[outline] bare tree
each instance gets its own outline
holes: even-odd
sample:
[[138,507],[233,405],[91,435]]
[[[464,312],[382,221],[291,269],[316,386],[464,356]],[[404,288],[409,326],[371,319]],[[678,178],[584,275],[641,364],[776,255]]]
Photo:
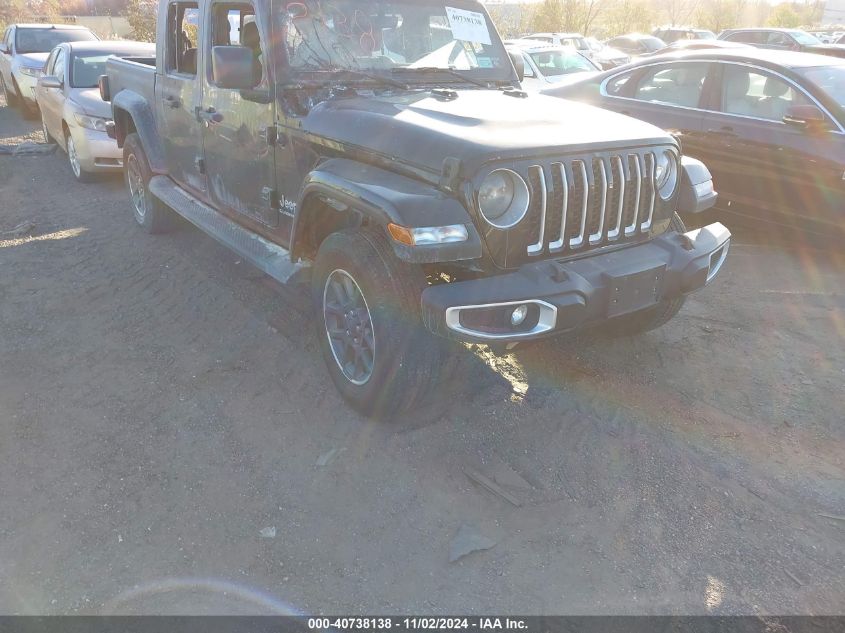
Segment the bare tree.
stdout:
[[665,0],[661,4],[669,26],[687,26],[691,23],[696,12],[702,3],[702,0]]

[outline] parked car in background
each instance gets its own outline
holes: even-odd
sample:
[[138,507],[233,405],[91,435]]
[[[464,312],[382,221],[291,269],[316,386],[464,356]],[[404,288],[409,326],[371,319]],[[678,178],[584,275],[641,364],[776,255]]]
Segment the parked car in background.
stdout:
[[667,46],[654,52],[642,56],[642,57],[664,55],[682,51],[720,49],[718,50],[743,48],[748,49],[753,47],[747,44],[725,40],[711,39],[703,39],[693,40],[678,40]]
[[830,44],[835,43],[837,37],[831,33],[818,31],[806,31],[810,34],[818,38],[822,43],[826,44]]
[[695,51],[645,59],[617,71],[609,71],[574,84],[543,91],[563,98],[582,100],[659,125],[680,139],[686,152],[704,162],[712,172],[720,197],[720,208],[766,220],[825,229],[845,227],[845,61],[819,55],[778,51],[737,49],[721,51]]
[[631,62],[631,56],[611,46],[606,45],[593,37],[587,37],[586,40],[592,52],[591,59],[604,70],[608,70]]
[[561,33],[556,32],[552,33],[537,33],[525,36],[520,39],[527,39],[539,41],[557,46],[566,46],[574,48],[580,53],[587,57],[592,58],[593,52],[585,37],[578,33]]
[[106,123],[111,120],[111,105],[101,99],[98,84],[99,77],[105,73],[106,60],[113,55],[125,58],[155,58],[155,45],[136,42],[114,41],[85,41],[59,44],[48,56],[43,77],[39,78],[35,90],[36,100],[41,114],[42,128],[46,142],[55,142],[66,151],[72,171],[77,180],[88,183],[96,172],[120,171],[122,167],[122,152],[115,141],[106,135]]
[[698,29],[687,27],[676,27],[664,27],[656,29],[651,35],[664,41],[665,43],[670,44],[676,41],[691,40],[701,40],[716,39],[716,34],[709,30],[703,29]]
[[817,37],[799,29],[773,28],[748,28],[744,29],[730,29],[721,32],[718,39],[745,43],[760,48],[800,52],[807,52],[845,58],[845,46],[838,44],[824,44]]
[[45,62],[51,50],[60,43],[74,41],[95,41],[99,39],[90,29],[81,26],[60,24],[15,24],[7,28],[0,43],[0,86],[4,93],[7,105],[20,105],[25,115],[34,116],[36,111],[35,90],[37,79],[41,76]]
[[579,77],[586,73],[598,73],[602,69],[592,61],[571,47],[550,45],[534,40],[508,40],[504,42],[509,50],[516,50],[522,55],[524,66],[524,77],[521,85],[527,89],[537,89],[567,81],[574,77]]
[[619,36],[606,41],[607,45],[617,49],[631,56],[632,58],[651,53],[653,53],[666,47],[666,43],[660,39],[650,35],[635,33]]

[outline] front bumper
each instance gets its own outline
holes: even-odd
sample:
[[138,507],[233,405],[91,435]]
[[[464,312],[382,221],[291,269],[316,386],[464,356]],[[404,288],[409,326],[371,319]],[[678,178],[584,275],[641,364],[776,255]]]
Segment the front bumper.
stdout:
[[[428,287],[422,294],[422,315],[426,327],[435,334],[468,342],[489,343],[509,343],[539,338],[590,325],[649,308],[661,301],[668,300],[699,290],[715,278],[725,260],[730,242],[730,231],[719,222],[682,234],[673,231],[644,244],[570,261],[549,260],[528,264],[513,272],[497,276]],[[515,307],[526,304],[527,319],[516,327],[507,318]]]
[[80,163],[83,169],[88,172],[107,172],[120,171],[122,167],[122,150],[117,146],[117,142],[109,137],[107,133],[88,129],[75,124],[71,129]]

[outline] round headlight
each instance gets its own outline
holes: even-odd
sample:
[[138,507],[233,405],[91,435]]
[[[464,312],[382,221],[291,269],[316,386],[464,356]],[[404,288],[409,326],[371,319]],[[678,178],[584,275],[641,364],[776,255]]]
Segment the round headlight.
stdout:
[[481,213],[486,221],[495,228],[506,229],[513,227],[525,217],[529,206],[529,195],[528,186],[519,174],[507,169],[497,169],[486,176],[481,185],[478,192],[478,202]]
[[658,191],[662,199],[668,200],[674,192],[677,184],[678,176],[678,162],[674,153],[668,150],[664,150],[657,155],[655,166],[655,180]]

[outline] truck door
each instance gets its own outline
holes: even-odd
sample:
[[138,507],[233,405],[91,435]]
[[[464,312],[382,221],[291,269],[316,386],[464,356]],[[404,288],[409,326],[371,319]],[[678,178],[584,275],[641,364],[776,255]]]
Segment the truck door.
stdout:
[[201,98],[201,84],[197,80],[197,70],[199,66],[198,29],[201,14],[197,2],[188,2],[177,0],[168,3],[166,37],[162,72],[156,82],[158,117],[162,131],[169,174],[178,182],[204,196],[207,189],[202,160],[202,141],[201,126],[196,110]]
[[232,215],[250,220],[268,228],[276,228],[279,224],[279,204],[274,190],[275,168],[273,140],[274,106],[270,97],[271,69],[268,36],[260,31],[253,4],[247,0],[237,1],[219,1],[211,3],[203,36],[204,56],[209,60],[213,46],[238,46],[250,48],[253,58],[251,90],[224,89],[215,84],[210,61],[203,66],[203,97],[199,115],[203,122],[204,157],[210,196],[217,207]]

